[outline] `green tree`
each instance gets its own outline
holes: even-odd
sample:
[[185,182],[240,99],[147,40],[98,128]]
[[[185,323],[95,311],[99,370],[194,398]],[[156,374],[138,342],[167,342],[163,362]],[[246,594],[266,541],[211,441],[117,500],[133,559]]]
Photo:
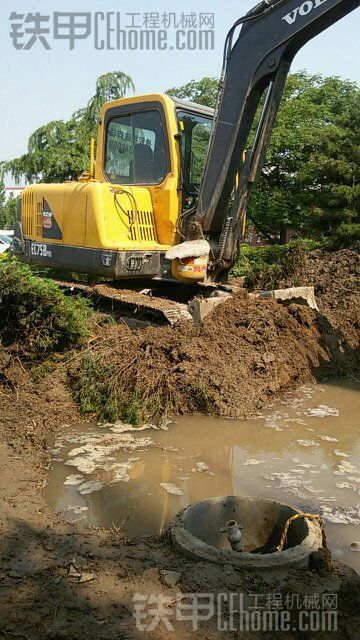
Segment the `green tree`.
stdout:
[[193,80],[186,84],[178,88],[169,89],[166,93],[171,96],[214,108],[216,103],[216,99],[218,90],[218,79],[209,77],[205,77],[198,81]]
[[88,124],[91,135],[97,138],[98,125],[101,109],[104,103],[109,101],[118,99],[123,97],[130,91],[135,92],[135,87],[132,78],[121,71],[104,74],[99,77],[96,84],[96,90],[94,95],[89,102],[83,114],[83,120]]
[[359,222],[360,210],[360,116],[360,90],[356,84],[334,77],[311,76],[303,72],[289,76],[267,154],[261,180],[254,190],[249,209],[250,214],[257,226],[272,237],[277,239],[286,227],[291,227],[304,235],[318,239],[331,236],[340,225]]
[[2,212],[5,204],[6,198],[5,186],[4,177],[2,170],[0,168],[0,216]]
[[6,199],[5,183],[4,178],[4,174],[3,167],[0,166],[0,229],[12,229],[15,221],[17,210],[18,197],[14,197],[12,193],[10,195],[8,199]]
[[0,228],[9,230],[13,229],[16,218],[18,207],[19,196],[13,197],[15,196],[11,193],[8,199],[4,203],[0,210]]
[[[256,227],[266,238],[276,242],[289,226],[300,234],[319,239],[332,237],[339,228],[342,239],[348,233],[355,238],[360,219],[360,90],[357,84],[335,77],[324,77],[301,72],[289,75],[267,154],[261,178],[253,191],[249,207],[249,213]],[[217,80],[204,77],[201,81],[192,81],[176,89],[169,89],[169,95],[211,106],[215,106],[217,91]],[[261,104],[254,124],[253,137],[260,116]]]
[[79,139],[77,130],[78,122],[73,118],[66,122],[60,120],[51,122],[38,128],[29,138],[27,153],[9,162],[4,165],[18,183],[23,176],[29,182],[59,182],[78,177],[88,162],[87,142],[86,138]]
[[89,143],[91,136],[97,137],[97,130],[101,107],[105,101],[124,97],[129,90],[134,90],[133,80],[127,75],[119,71],[100,76],[97,81],[95,94],[90,100],[85,108],[76,111],[68,121],[56,120],[40,127],[29,138],[27,153],[22,156],[4,164],[4,168],[10,172],[17,182],[23,177],[29,182],[62,182],[69,179],[76,179],[88,165]]

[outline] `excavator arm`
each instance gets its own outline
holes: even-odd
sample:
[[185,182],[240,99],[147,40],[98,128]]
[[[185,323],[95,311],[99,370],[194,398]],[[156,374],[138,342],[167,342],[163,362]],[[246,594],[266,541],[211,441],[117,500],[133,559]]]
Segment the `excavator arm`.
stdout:
[[[228,35],[225,47],[223,72],[221,77],[213,130],[204,175],[201,186],[195,216],[188,228],[188,239],[208,237],[212,246],[209,268],[214,277],[231,266],[236,255],[241,233],[241,218],[246,210],[252,185],[260,176],[268,144],[292,60],[301,47],[311,39],[360,5],[360,0],[263,0],[245,16],[237,21]],[[266,89],[267,92],[261,117],[254,143],[240,166],[260,101]],[[237,187],[230,208],[229,203],[238,172]],[[243,28],[233,44],[235,31],[241,23]]]

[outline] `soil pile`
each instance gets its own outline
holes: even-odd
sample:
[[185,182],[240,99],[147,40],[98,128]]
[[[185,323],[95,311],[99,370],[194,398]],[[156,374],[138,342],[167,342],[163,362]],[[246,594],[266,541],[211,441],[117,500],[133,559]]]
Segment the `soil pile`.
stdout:
[[[66,523],[50,511],[44,499],[45,461],[44,436],[54,427],[80,420],[65,383],[66,364],[61,359],[49,375],[33,377],[24,367],[16,353],[0,346],[0,454],[2,462],[1,513],[0,523],[1,589],[0,620],[4,637],[90,639],[134,638],[141,636],[134,626],[132,594],[163,594],[174,604],[176,592],[230,592],[263,594],[274,590],[288,594],[337,593],[339,606],[339,630],[331,636],[340,640],[353,640],[359,627],[358,607],[359,578],[339,565],[315,564],[312,571],[296,571],[282,582],[265,583],[262,576],[235,571],[229,564],[221,567],[188,561],[175,553],[167,539],[149,538],[128,541],[116,530],[107,531]],[[302,284],[316,284],[322,316],[304,306],[292,305],[285,307],[274,301],[251,298],[244,292],[220,306],[200,330],[185,322],[174,327],[152,328],[134,332],[124,325],[98,327],[97,338],[71,360],[72,378],[75,389],[83,381],[82,392],[88,391],[88,405],[123,407],[134,410],[145,405],[150,413],[162,408],[180,412],[198,411],[228,415],[248,415],[276,395],[327,370],[330,360],[350,372],[358,338],[354,312],[358,311],[357,283],[353,276],[353,256],[343,257],[340,264],[332,263],[338,254],[327,254],[326,260],[313,254],[305,259]],[[171,635],[164,625],[155,630],[157,640],[167,640],[171,637],[193,638],[194,634],[183,624]],[[162,570],[178,570],[181,575],[180,584],[172,589],[163,583]],[[200,637],[217,640],[225,635],[215,630],[215,622],[201,628]],[[280,638],[296,640],[301,632],[278,633]],[[254,632],[252,640],[260,640],[265,634]]]
[[92,410],[106,420],[123,419],[137,424],[165,413],[186,413],[197,412],[222,416],[247,417],[273,398],[302,383],[332,375],[356,375],[359,370],[359,254],[357,250],[344,250],[336,253],[316,251],[305,254],[301,270],[292,281],[284,282],[283,286],[314,285],[321,313],[317,313],[304,306],[292,304],[286,307],[274,301],[251,297],[243,291],[226,301],[207,317],[201,330],[185,322],[172,327],[150,328],[133,332],[125,326],[107,327],[93,344],[86,361],[80,360],[71,372],[73,387],[84,411]]
[[334,252],[314,251],[305,253],[303,263],[299,273],[289,282],[283,283],[287,286],[313,285],[320,309],[327,318],[333,327],[340,330],[354,347],[358,344],[360,324],[360,242],[351,249]]
[[[276,397],[299,384],[333,374],[356,375],[359,369],[359,250],[355,248],[334,253],[317,251],[306,253],[299,273],[290,281],[284,282],[282,286],[314,285],[321,312],[317,313],[304,306],[292,304],[284,306],[275,301],[251,297],[243,290],[218,307],[206,320],[200,329],[187,322],[179,323],[173,327],[153,327],[132,331],[125,324],[93,326],[95,337],[86,348],[70,359],[69,377],[74,395],[83,413],[93,414],[108,422],[120,419],[136,424],[155,419],[166,413],[186,413],[197,412],[222,416],[247,417]],[[51,375],[41,372],[36,383],[22,363],[22,351],[11,345],[6,349],[0,345],[0,395],[3,412],[0,418],[11,436],[15,421],[21,420],[19,435],[25,442],[54,425],[61,425],[78,419],[77,409],[69,396],[66,375],[68,366],[61,358],[52,367]]]
[[36,382],[22,364],[19,358],[0,345],[0,425],[2,436],[12,447],[23,452],[25,448],[45,450],[45,436],[52,428],[78,421],[80,420],[79,412],[66,386],[66,376],[65,371],[62,367]]
[[[202,328],[198,329],[186,322],[171,327],[153,328],[133,332],[125,326],[108,327],[92,346],[90,358],[96,363],[97,376],[103,371],[103,383],[106,379],[109,385],[102,395],[108,404],[118,401],[120,417],[131,421],[132,416],[121,414],[121,403],[128,407],[137,402],[147,406],[147,415],[141,415],[142,420],[164,412],[187,413],[196,412],[233,417],[248,416],[266,403],[268,399],[312,378],[322,362],[330,360],[328,353],[321,343],[321,337],[316,325],[316,314],[307,307],[296,305],[284,307],[275,301],[252,298],[244,291],[218,306],[215,313],[207,317]],[[84,362],[80,361],[72,370],[73,383],[83,395],[90,389],[77,386],[84,375]],[[88,375],[88,383],[93,385],[96,376]],[[110,419],[112,415],[105,412],[104,418]],[[99,376],[95,383],[99,389]]]

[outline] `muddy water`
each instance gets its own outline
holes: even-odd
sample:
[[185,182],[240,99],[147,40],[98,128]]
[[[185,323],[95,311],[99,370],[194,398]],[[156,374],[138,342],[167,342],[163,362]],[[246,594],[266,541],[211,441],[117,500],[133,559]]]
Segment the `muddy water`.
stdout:
[[360,572],[360,552],[350,551],[350,543],[360,542],[360,385],[347,381],[338,381],[317,386],[309,385],[288,396],[254,419],[245,421],[221,420],[198,416],[184,417],[169,424],[165,430],[146,429],[134,432],[121,425],[100,427],[94,424],[84,424],[73,427],[56,439],[51,450],[53,458],[47,490],[48,502],[58,512],[62,512],[69,521],[77,520],[109,528],[122,528],[129,536],[163,532],[176,512],[190,503],[213,496],[235,494],[274,498],[322,515],[327,525],[328,544],[335,558],[347,563]]

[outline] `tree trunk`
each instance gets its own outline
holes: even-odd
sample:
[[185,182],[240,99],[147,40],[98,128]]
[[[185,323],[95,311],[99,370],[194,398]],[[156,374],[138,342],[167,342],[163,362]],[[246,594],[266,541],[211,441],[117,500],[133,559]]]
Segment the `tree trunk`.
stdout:
[[279,241],[281,245],[283,245],[287,243],[287,225],[283,223],[281,223],[280,232],[280,237]]

